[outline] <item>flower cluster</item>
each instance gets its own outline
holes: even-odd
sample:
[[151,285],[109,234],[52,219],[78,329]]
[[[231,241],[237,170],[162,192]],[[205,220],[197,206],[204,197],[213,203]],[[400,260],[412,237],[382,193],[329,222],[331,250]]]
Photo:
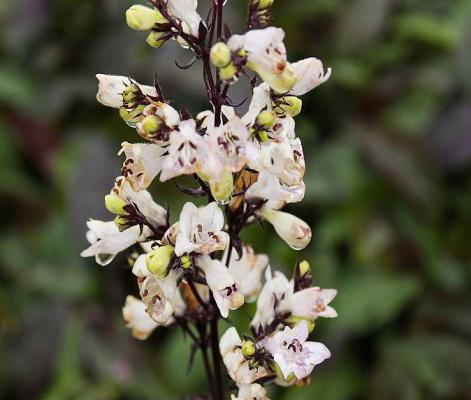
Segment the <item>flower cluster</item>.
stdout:
[[[239,237],[242,229],[249,224],[266,221],[293,250],[303,250],[311,241],[311,229],[302,219],[280,210],[287,204],[301,201],[305,193],[305,163],[302,143],[295,133],[295,118],[302,110],[302,96],[327,80],[331,74],[316,57],[292,63],[288,62],[283,29],[269,27],[271,0],[250,0],[247,31],[240,35],[222,34],[224,1],[216,0],[206,21],[197,13],[197,0],[151,0],[151,6],[135,5],[126,11],[127,24],[133,29],[148,32],[147,43],[153,47],[160,47],[171,38],[194,53],[194,59],[203,61],[204,80],[211,108],[192,117],[186,109],[177,110],[164,97],[157,78],[152,86],[143,85],[128,77],[97,74],[99,80],[97,99],[103,105],[117,109],[120,116],[145,142],[122,143],[120,153],[124,158],[122,169],[105,201],[106,209],[115,216],[108,222],[89,220],[87,237],[91,245],[81,253],[85,257],[94,256],[99,265],[108,265],[120,251],[128,250],[140,297],[127,296],[122,315],[135,338],[145,339],[159,326],[178,325],[192,338],[205,357],[212,399],[224,397],[217,363],[221,356],[229,374],[239,388],[238,395],[231,398],[241,400],[268,399],[263,384],[271,382],[286,386],[305,381],[315,366],[331,356],[324,344],[307,341],[318,317],[336,317],[335,310],[328,305],[336,295],[336,290],[315,288],[308,262],[296,264],[291,281],[281,272],[271,272],[268,256],[257,253]],[[188,201],[173,224],[169,210],[156,203],[147,190],[154,180],[164,182],[185,175],[193,177],[196,187],[178,187],[188,196],[208,198],[207,204],[200,207]],[[257,309],[251,323],[251,332],[240,337],[235,328],[228,329],[219,340],[217,321],[248,302],[256,302]],[[231,85],[249,75],[254,75],[253,95],[247,111],[241,114],[230,98]],[[206,357],[209,345],[213,356],[212,368]]]

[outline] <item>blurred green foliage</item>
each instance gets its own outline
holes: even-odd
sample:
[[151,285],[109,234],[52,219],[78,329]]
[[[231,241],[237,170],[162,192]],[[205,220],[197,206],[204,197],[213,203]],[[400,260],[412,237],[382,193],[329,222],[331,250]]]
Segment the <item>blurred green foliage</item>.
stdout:
[[[326,343],[334,356],[314,373],[312,386],[271,391],[274,399],[289,400],[373,400],[471,399],[471,74],[471,0],[276,0],[275,23],[285,29],[291,60],[314,55],[333,68],[333,79],[305,98],[303,116],[296,121],[308,161],[306,201],[290,208],[313,225],[314,241],[302,254],[293,254],[268,227],[261,236],[259,227],[250,228],[245,235],[258,251],[271,254],[273,267],[290,269],[298,256],[311,260],[318,285],[340,289],[335,304],[340,318],[317,323],[315,339]],[[147,83],[156,71],[167,95],[177,104],[184,99],[195,111],[204,106],[198,68],[189,73],[175,71],[172,59],[187,60],[189,56],[171,44],[157,52],[145,47],[143,35],[127,30],[122,15],[130,3],[124,0],[3,0],[0,5],[0,200],[2,215],[0,238],[0,398],[57,400],[174,399],[206,390],[199,355],[189,373],[190,344],[180,332],[160,331],[144,344],[133,340],[121,321],[120,309],[126,294],[137,290],[122,257],[110,267],[100,268],[77,255],[84,246],[85,219],[89,217],[108,218],[102,207],[103,196],[120,168],[116,155],[120,140],[138,140],[112,110],[106,110],[94,103],[95,73],[124,74]],[[183,201],[172,184],[156,188],[158,201],[171,203],[175,213]],[[228,2],[234,32],[241,27],[243,17],[239,1]],[[254,305],[233,317],[239,326],[247,326]],[[234,98],[241,93],[234,87]]]

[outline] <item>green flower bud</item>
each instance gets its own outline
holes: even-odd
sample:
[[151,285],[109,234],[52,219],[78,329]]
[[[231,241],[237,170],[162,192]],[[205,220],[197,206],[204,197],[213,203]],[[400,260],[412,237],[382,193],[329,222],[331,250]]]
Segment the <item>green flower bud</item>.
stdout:
[[303,277],[310,272],[310,265],[308,261],[304,260],[299,265],[299,272],[301,277]]
[[141,5],[132,5],[126,12],[126,20],[129,27],[134,30],[143,31],[150,30],[155,27],[156,24],[163,24],[168,22],[157,9],[151,8]]
[[234,64],[231,62],[226,66],[224,67],[219,69],[219,75],[220,79],[224,81],[231,80],[235,77],[237,73],[237,69]]
[[293,316],[291,316],[284,321],[291,327],[293,327],[297,325],[302,321],[306,321],[309,333],[312,333],[315,328],[315,321],[312,319],[301,317]]
[[142,122],[142,128],[145,133],[149,135],[151,135],[159,131],[163,123],[162,119],[157,116],[153,115],[149,115],[151,116],[146,116]]
[[161,47],[165,42],[166,40],[161,38],[165,35],[164,34],[163,32],[151,31],[147,37],[146,39],[146,43],[152,47],[157,48]]
[[232,195],[233,191],[233,176],[231,172],[226,169],[222,174],[218,182],[214,183],[215,184],[210,184],[210,189],[213,196],[216,201],[220,203],[225,203],[229,201]]
[[145,107],[144,105],[140,105],[133,109],[134,110],[128,111],[125,107],[121,107],[119,110],[119,114],[121,118],[125,121],[127,125],[133,128],[135,128],[137,123],[139,122],[141,114]]
[[258,134],[259,138],[261,142],[265,142],[269,139],[267,131],[263,130],[264,131],[259,131]]
[[108,211],[114,214],[121,215],[125,215],[126,213],[127,212],[123,209],[128,203],[121,197],[115,194],[109,194],[105,196],[105,206]]
[[256,120],[257,125],[262,128],[264,129],[268,129],[272,128],[275,122],[275,115],[273,112],[267,111],[262,111],[258,116]]
[[185,255],[180,258],[182,268],[187,269],[191,267],[192,263],[191,262],[191,258],[187,255]]
[[244,356],[249,357],[255,354],[256,351],[255,344],[253,341],[244,341],[242,344],[242,352]]
[[300,113],[302,109],[302,100],[294,96],[287,96],[283,98],[285,104],[282,104],[280,107],[284,112],[292,117],[295,117],[300,114]]
[[126,217],[122,216],[117,216],[114,220],[115,225],[116,225],[120,232],[122,232],[131,226],[128,224],[128,220]]
[[211,61],[216,67],[221,68],[227,66],[231,62],[232,56],[232,52],[228,45],[222,42],[217,42],[211,49],[210,55]]
[[[259,0],[258,3],[258,9],[261,10],[268,8],[272,6],[274,2],[274,0]],[[258,0],[254,0],[256,1]]]
[[167,273],[167,269],[170,262],[173,256],[174,252],[174,248],[170,244],[165,246],[161,246],[147,254],[146,259],[146,264],[148,269],[150,273],[154,274],[157,278],[162,279],[166,277]]
[[123,99],[126,103],[130,104],[134,102],[140,92],[140,88],[135,84],[130,84],[124,89],[123,94]]

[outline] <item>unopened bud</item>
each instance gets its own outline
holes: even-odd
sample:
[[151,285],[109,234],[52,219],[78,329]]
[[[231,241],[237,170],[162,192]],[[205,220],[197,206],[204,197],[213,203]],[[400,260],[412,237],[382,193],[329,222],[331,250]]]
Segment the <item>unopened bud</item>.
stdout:
[[257,117],[256,122],[258,126],[264,129],[268,129],[272,128],[275,122],[275,115],[273,112],[269,111],[262,111]]
[[231,62],[232,56],[232,52],[228,45],[222,42],[218,42],[211,48],[210,55],[211,61],[213,65],[219,68],[225,67]]
[[120,232],[122,232],[129,228],[130,226],[129,222],[127,218],[123,216],[117,216],[113,221]]
[[310,272],[310,265],[308,261],[305,260],[300,263],[299,264],[299,272],[301,277],[303,277]]
[[258,5],[258,9],[261,10],[268,8],[272,6],[274,2],[274,0],[258,0]]
[[263,130],[264,131],[259,131],[258,134],[259,138],[261,142],[265,142],[269,139],[267,131]]
[[121,215],[127,214],[124,208],[128,203],[121,197],[113,193],[105,196],[105,206],[108,211],[114,214]]
[[244,356],[249,357],[255,354],[256,351],[255,344],[253,341],[247,340],[242,343],[242,352]]
[[130,104],[134,102],[140,92],[140,88],[135,84],[130,84],[124,89],[123,94],[123,99],[126,103]]
[[219,69],[219,76],[221,80],[226,81],[232,80],[236,75],[237,73],[237,69],[234,64],[231,62],[226,66],[224,67]]
[[294,96],[287,96],[283,98],[284,104],[283,103],[280,107],[283,111],[292,117],[295,117],[300,114],[300,113],[302,109],[302,100]]
[[127,23],[130,28],[135,30],[142,31],[150,30],[156,26],[156,24],[163,24],[168,22],[157,9],[151,8],[141,5],[132,5],[126,12],[126,17]]
[[215,183],[210,185],[211,194],[218,203],[225,203],[229,201],[232,195],[233,191],[233,176],[231,172],[226,169],[221,175],[220,179]]
[[165,43],[166,39],[163,39],[165,33],[156,31],[151,31],[147,37],[146,39],[146,43],[152,47],[157,48],[161,47],[164,43]]
[[140,119],[141,114],[145,107],[144,105],[140,105],[130,111],[124,107],[119,108],[119,114],[121,118],[125,121],[127,125],[133,128],[135,128]]
[[174,253],[174,248],[170,245],[165,246],[161,246],[147,254],[146,261],[147,269],[158,278],[161,279],[165,278],[167,274],[167,269],[170,262],[172,258]]
[[190,268],[192,264],[191,259],[188,255],[185,255],[180,258],[182,268],[186,269]]
[[143,121],[142,122],[142,129],[146,134],[150,135],[155,133],[158,132],[161,127],[163,123],[162,119],[155,115],[151,115],[146,117],[145,117]]

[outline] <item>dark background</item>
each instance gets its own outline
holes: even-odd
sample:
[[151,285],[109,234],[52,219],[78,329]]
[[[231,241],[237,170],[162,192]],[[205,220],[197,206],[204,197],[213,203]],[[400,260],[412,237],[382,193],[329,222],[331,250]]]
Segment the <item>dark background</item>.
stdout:
[[[287,31],[286,42],[291,62],[314,54],[334,69],[331,81],[304,97],[304,113],[297,120],[297,132],[302,138],[308,163],[306,200],[289,209],[310,222],[314,233],[311,245],[301,253],[293,252],[270,230],[251,229],[247,235],[258,252],[269,253],[274,267],[290,270],[297,257],[310,259],[318,285],[340,289],[334,304],[340,318],[319,321],[313,338],[327,344],[334,356],[312,374],[312,386],[272,392],[276,400],[456,400],[471,399],[471,47],[471,0],[276,0],[275,23]],[[175,399],[206,390],[199,355],[190,374],[187,369],[190,351],[180,332],[161,329],[146,342],[134,341],[120,318],[126,294],[138,292],[123,256],[104,269],[78,256],[85,245],[85,222],[88,217],[109,219],[102,202],[122,162],[116,155],[121,140],[138,141],[137,135],[122,123],[116,111],[102,107],[95,101],[96,73],[128,75],[148,84],[156,71],[167,96],[179,106],[183,100],[196,113],[206,107],[199,67],[183,72],[176,69],[172,61],[187,62],[191,56],[172,43],[157,51],[145,46],[145,35],[126,28],[124,13],[131,3],[121,0],[1,0],[0,13],[0,399],[54,400]],[[170,203],[177,216],[185,196],[179,195],[172,184],[153,186],[158,202]],[[242,27],[246,2],[229,0],[227,15],[235,32]],[[240,326],[247,325],[251,306],[232,316]],[[244,89],[233,87],[233,98],[243,98]]]

